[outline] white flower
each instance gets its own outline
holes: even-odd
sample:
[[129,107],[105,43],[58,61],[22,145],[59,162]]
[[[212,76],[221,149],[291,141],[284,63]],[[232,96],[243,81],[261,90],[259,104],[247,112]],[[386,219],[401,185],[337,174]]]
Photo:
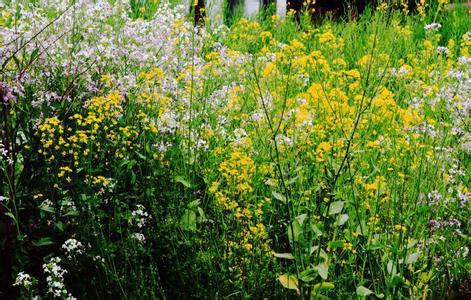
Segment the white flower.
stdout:
[[144,242],[145,240],[145,236],[141,233],[135,233],[131,236],[139,242]]
[[23,272],[19,272],[13,285],[14,286],[21,286],[27,288],[31,286],[32,284],[32,279],[30,275],[26,273]]
[[424,26],[424,31],[425,29],[426,33],[430,33],[438,31],[442,26],[440,25],[442,24],[436,23],[432,23]]
[[68,294],[64,284],[64,280],[63,275],[68,271],[64,269],[58,264],[62,261],[59,257],[54,257],[50,259],[49,263],[43,264],[43,271],[48,275],[46,279],[48,287],[48,293],[52,294],[54,297],[58,297],[65,298]]
[[458,63],[460,64],[467,65],[465,64],[470,64],[471,62],[471,58],[463,56],[458,58]]
[[436,52],[439,54],[448,54],[449,52],[448,48],[443,46],[439,46],[436,48]]
[[83,252],[83,248],[84,248],[81,242],[76,240],[77,239],[67,239],[62,246],[62,250],[63,248],[67,253],[72,254],[76,253],[78,254],[82,254]]
[[147,223],[149,218],[150,218],[149,214],[145,211],[145,207],[142,205],[138,204],[136,207],[136,210],[135,210],[131,213],[132,217],[131,221],[130,219],[129,222],[130,224],[134,224],[133,223],[139,228],[143,228],[146,223]]

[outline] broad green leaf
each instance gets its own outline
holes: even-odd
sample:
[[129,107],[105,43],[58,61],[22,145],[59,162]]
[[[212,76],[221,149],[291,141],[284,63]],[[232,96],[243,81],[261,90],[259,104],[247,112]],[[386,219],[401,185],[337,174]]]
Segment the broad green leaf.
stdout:
[[410,249],[414,247],[416,244],[417,246],[417,240],[414,239],[410,240],[407,244],[406,249]]
[[416,262],[420,256],[420,252],[416,252],[411,254],[407,257],[405,264],[406,263],[407,264],[412,264]]
[[202,220],[206,220],[206,217],[204,212],[202,208],[201,207],[197,207],[198,212]]
[[363,286],[358,286],[356,290],[357,295],[362,296],[360,297],[365,297],[369,295],[374,294],[371,290]]
[[39,206],[40,210],[45,211],[43,212],[54,213],[55,211],[54,207],[48,206]]
[[275,253],[274,256],[278,258],[290,259],[290,260],[294,259],[294,256],[290,253]]
[[175,179],[175,181],[180,183],[187,188],[191,188],[191,184],[181,176],[176,176]]
[[322,279],[327,279],[328,275],[328,265],[324,263],[317,265],[315,268],[318,272]]
[[300,273],[300,275],[299,279],[307,283],[313,281],[317,278],[318,273],[317,269],[313,268],[308,268]]
[[330,290],[334,288],[335,287],[334,283],[330,282],[324,282],[316,284],[313,287],[314,290],[320,292]]
[[314,224],[312,224],[312,230],[317,236],[318,237],[322,236],[322,231]]
[[[298,241],[300,236],[302,233],[302,228],[296,218],[292,223],[292,226],[288,226],[288,237],[290,241]],[[293,237],[293,233],[294,235],[294,240]]]
[[302,226],[307,216],[307,214],[305,213],[303,214],[302,214],[296,217],[296,218],[301,226]]
[[330,205],[329,211],[329,215],[332,215],[340,213],[342,210],[345,202],[343,201],[335,201],[337,202],[332,202]]
[[283,195],[275,191],[272,191],[272,196],[276,199],[284,203],[286,203],[286,197]]
[[190,209],[198,207],[200,204],[200,200],[195,200],[191,202],[186,206]]
[[184,230],[192,231],[196,231],[196,214],[194,211],[187,209],[186,209],[180,221],[180,227]]
[[59,221],[60,222],[56,222],[55,225],[56,228],[61,231],[64,231],[64,225],[63,223]]
[[347,222],[349,218],[348,214],[342,214],[338,216],[336,223],[337,226],[341,226]]
[[320,273],[315,269],[317,268],[307,268],[307,269],[301,272],[301,274],[299,274],[299,279],[300,279],[305,282],[311,282],[317,279],[317,275]]
[[278,279],[280,282],[285,288],[295,290],[298,294],[300,293],[298,285],[298,280],[295,275],[283,274],[278,277]]
[[55,243],[54,242],[50,237],[44,237],[46,238],[42,238],[35,242],[33,242],[34,245],[38,247],[50,245]]
[[344,244],[342,240],[332,240],[334,241],[330,241],[329,240],[328,245],[331,249],[335,249],[343,247],[343,243]]
[[319,246],[315,246],[311,247],[309,252],[311,255],[316,252],[317,252],[319,249],[320,253],[320,257],[324,259],[325,261],[329,261],[329,258],[327,254],[321,247],[320,251],[319,248]]
[[79,216],[79,214],[78,210],[72,210],[70,211],[63,215],[63,216],[67,216],[74,217]]

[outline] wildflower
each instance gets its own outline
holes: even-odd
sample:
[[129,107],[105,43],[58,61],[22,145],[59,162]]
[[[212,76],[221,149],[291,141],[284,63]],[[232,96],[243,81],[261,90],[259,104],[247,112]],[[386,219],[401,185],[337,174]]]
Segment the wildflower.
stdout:
[[149,214],[145,211],[145,207],[143,205],[139,204],[138,203],[136,210],[135,210],[131,213],[132,219],[129,220],[130,225],[131,224],[135,224],[138,228],[143,228],[146,223],[147,223],[149,218],[150,218]]
[[132,239],[133,238],[139,242],[142,243],[146,240],[145,236],[141,233],[135,233],[132,235]]
[[245,249],[250,250],[253,248],[253,245],[249,243],[246,243],[244,246]]
[[64,284],[64,275],[68,272],[59,265],[62,260],[58,257],[52,257],[49,262],[43,265],[43,271],[48,275],[46,279],[48,288],[48,293],[54,297],[61,298],[68,297],[72,297],[67,291]]
[[84,248],[81,242],[76,240],[76,239],[71,238],[71,239],[66,240],[62,246],[62,249],[64,249],[68,255],[78,254],[82,254],[83,252],[83,248]]
[[424,31],[425,29],[426,33],[432,33],[438,31],[442,26],[441,24],[437,23],[430,23],[432,24],[428,24],[424,26]]
[[21,286],[25,288],[29,288],[32,284],[32,277],[28,274],[23,272],[19,272],[15,280],[15,284],[14,282],[13,286]]
[[436,52],[439,54],[449,54],[449,49],[447,47],[443,46],[439,46],[436,48]]

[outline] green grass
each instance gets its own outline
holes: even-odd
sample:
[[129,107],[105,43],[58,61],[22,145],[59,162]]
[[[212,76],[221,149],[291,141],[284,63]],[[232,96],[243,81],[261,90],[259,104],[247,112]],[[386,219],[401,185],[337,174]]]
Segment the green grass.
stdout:
[[[298,23],[289,16],[285,21],[265,11],[253,21],[235,18],[230,26],[193,28],[190,17],[158,2],[136,0],[125,6],[114,1],[114,13],[92,17],[93,4],[76,10],[69,19],[63,17],[29,41],[39,29],[31,18],[12,16],[19,9],[8,3],[2,14],[0,44],[8,60],[2,59],[0,96],[15,95],[1,104],[3,158],[0,191],[0,254],[3,258],[0,296],[50,299],[47,263],[59,265],[68,272],[51,279],[66,285],[57,291],[59,299],[71,294],[78,298],[297,298],[316,299],[385,298],[432,299],[465,297],[471,269],[469,257],[469,159],[469,48],[471,44],[469,12],[462,8],[451,11],[429,9],[423,15],[385,9],[369,10],[358,19],[313,21],[305,14]],[[56,6],[25,5],[23,15],[32,11],[50,21],[58,15]],[[9,44],[7,28],[19,28],[28,34],[18,36],[17,44]],[[30,275],[32,284],[13,285],[20,271]],[[442,26],[434,32],[426,32],[424,26],[436,22]],[[81,243],[73,249],[66,241],[71,238]]]

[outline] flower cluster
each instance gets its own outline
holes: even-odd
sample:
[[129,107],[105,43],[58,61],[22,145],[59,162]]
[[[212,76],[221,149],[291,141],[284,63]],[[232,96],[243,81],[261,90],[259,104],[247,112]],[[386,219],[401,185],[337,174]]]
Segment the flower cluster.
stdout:
[[78,254],[82,254],[84,250],[84,247],[81,242],[76,240],[76,239],[71,238],[71,239],[66,240],[62,246],[62,248],[66,253],[69,257]]
[[43,270],[47,277],[46,279],[48,287],[48,293],[54,297],[59,298],[76,299],[67,292],[64,282],[64,275],[68,271],[64,269],[58,264],[62,261],[59,257],[54,257],[50,259],[48,263],[43,264]]
[[20,286],[28,289],[28,288],[32,286],[33,283],[32,278],[29,274],[23,272],[19,272],[15,280],[14,286]]

